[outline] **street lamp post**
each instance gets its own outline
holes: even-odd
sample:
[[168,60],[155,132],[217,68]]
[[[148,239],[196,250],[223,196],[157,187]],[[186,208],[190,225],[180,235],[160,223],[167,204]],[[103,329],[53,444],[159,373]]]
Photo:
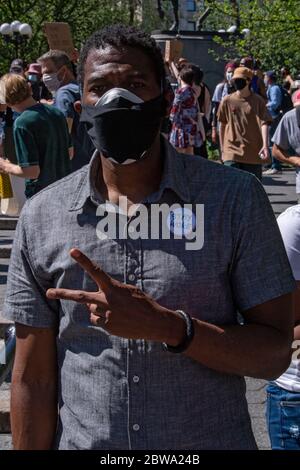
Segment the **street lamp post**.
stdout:
[[19,47],[32,37],[32,29],[30,25],[26,23],[22,23],[16,20],[11,23],[3,23],[0,27],[0,33],[7,44],[11,43],[14,44],[15,50],[15,57],[17,58],[19,54]]

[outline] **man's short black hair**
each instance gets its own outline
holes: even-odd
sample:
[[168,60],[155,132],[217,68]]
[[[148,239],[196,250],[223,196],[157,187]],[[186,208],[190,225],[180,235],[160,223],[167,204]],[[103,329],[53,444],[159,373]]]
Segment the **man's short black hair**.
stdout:
[[159,85],[165,87],[166,75],[162,54],[160,49],[155,40],[150,37],[150,35],[141,30],[134,27],[120,24],[108,26],[96,32],[86,40],[81,51],[78,67],[78,79],[82,87],[84,82],[84,70],[87,58],[91,50],[104,48],[109,45],[117,48],[127,46],[137,48],[144,52],[152,61],[156,74]]

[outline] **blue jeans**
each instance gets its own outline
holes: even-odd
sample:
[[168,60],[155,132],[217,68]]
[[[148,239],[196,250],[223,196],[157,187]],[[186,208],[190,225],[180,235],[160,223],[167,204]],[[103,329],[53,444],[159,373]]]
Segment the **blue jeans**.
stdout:
[[276,385],[274,382],[270,382],[267,388],[267,411],[266,415],[269,434],[272,450],[300,450],[300,393],[290,392]]

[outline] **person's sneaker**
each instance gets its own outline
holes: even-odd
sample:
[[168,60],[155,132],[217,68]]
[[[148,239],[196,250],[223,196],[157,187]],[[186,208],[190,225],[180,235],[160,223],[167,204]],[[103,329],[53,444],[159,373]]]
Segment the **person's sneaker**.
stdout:
[[263,175],[269,175],[282,174],[282,170],[278,170],[274,168],[272,168],[263,172]]

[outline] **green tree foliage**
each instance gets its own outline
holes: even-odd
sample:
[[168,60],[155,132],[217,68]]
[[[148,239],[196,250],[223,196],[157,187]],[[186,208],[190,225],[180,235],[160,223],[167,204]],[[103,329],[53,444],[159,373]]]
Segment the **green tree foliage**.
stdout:
[[0,36],[0,74],[5,73],[8,69],[11,60],[16,57],[16,53],[21,57],[29,62],[34,62],[40,55],[48,50],[48,45],[45,37],[42,28],[44,22],[67,22],[70,24],[75,46],[79,49],[86,38],[96,30],[106,25],[119,22],[124,23],[133,23],[136,21],[135,14],[140,0],[24,0],[0,0],[0,24],[5,23],[11,23],[14,19],[31,25],[33,32],[32,38],[16,50],[14,45],[5,43],[2,36]]
[[225,46],[227,58],[231,58],[238,56],[252,55],[261,61],[264,69],[273,69],[277,70],[284,65],[289,66],[293,72],[300,72],[300,50],[299,46],[300,28],[300,0],[207,0],[207,4],[212,7],[212,12],[204,26],[213,26],[214,29],[226,29],[239,21],[240,23],[240,31],[247,27],[251,32],[248,38],[241,35],[240,37],[234,36],[228,42],[216,37],[217,42]]

